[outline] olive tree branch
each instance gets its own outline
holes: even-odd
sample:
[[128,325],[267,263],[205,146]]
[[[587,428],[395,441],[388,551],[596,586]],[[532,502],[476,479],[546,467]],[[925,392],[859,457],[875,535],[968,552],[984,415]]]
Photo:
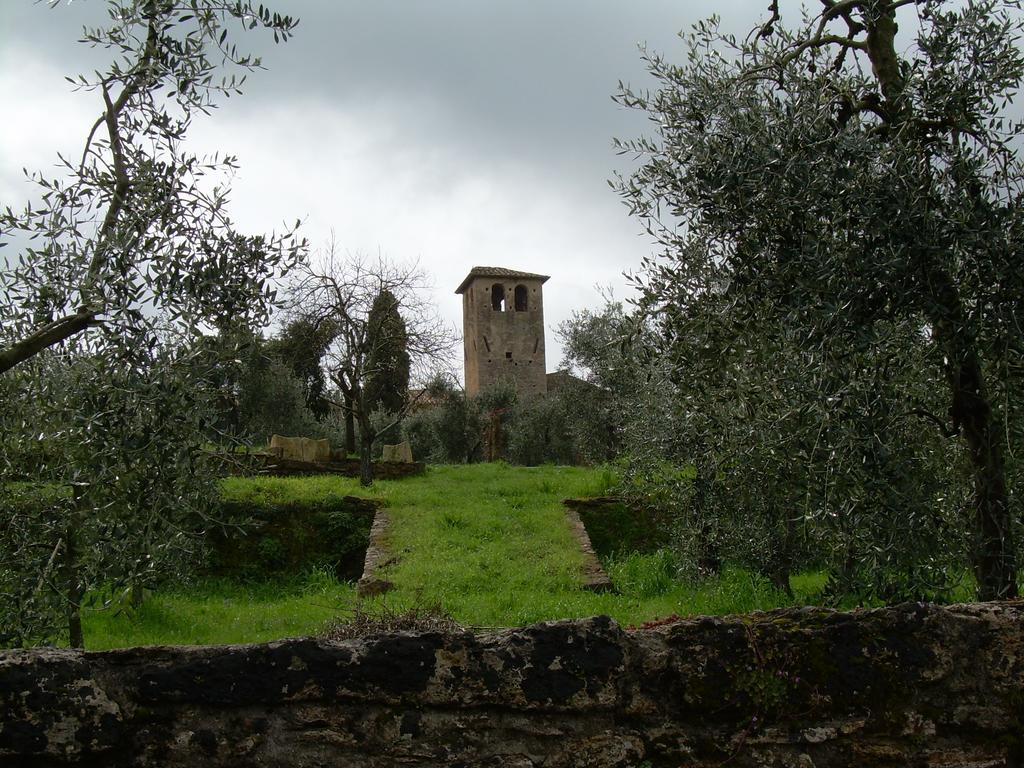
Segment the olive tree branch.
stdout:
[[3,373],[47,348],[102,322],[98,318],[101,311],[87,307],[82,307],[73,314],[68,315],[34,330],[25,337],[0,351],[0,373]]

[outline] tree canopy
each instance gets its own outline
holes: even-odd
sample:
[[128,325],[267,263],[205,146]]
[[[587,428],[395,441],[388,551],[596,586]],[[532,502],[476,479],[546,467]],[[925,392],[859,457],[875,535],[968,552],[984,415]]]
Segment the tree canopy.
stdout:
[[328,320],[316,321],[298,315],[288,320],[277,335],[266,344],[267,352],[281,361],[303,385],[306,406],[315,418],[322,420],[329,413],[330,405],[327,399],[327,382],[323,367],[323,359],[337,332],[336,326]]
[[374,299],[367,318],[367,334],[368,340],[366,396],[371,408],[393,414],[400,413],[406,406],[409,396],[410,356],[407,349],[408,339],[405,322],[399,310],[399,301],[392,291],[385,288]]
[[203,447],[215,425],[218,405],[214,367],[195,343],[202,329],[264,325],[275,302],[273,278],[301,258],[305,245],[288,230],[282,235],[243,234],[235,229],[226,210],[228,191],[219,176],[236,168],[233,156],[202,158],[188,153],[186,135],[194,117],[210,112],[218,97],[240,92],[246,71],[261,67],[259,59],[239,51],[229,36],[232,28],[267,29],[277,41],[290,38],[297,21],[245,0],[108,0],[108,25],[83,31],[83,42],[111,53],[106,70],[70,78],[81,92],[97,100],[98,118],[82,128],[82,155],[61,158],[56,176],[30,172],[39,194],[22,211],[0,210],[0,244],[28,243],[0,264],[0,423],[4,446],[0,453],[0,505],[7,511],[0,540],[0,640],[16,643],[66,635],[74,647],[83,645],[79,610],[83,599],[104,600],[126,586],[138,594],[159,575],[179,568],[200,550],[195,535],[210,523],[214,476]]
[[[641,162],[618,186],[625,201],[664,248],[638,275],[645,311],[655,319],[675,369],[689,382],[702,381],[731,403],[730,423],[737,425],[778,413],[744,439],[779,452],[791,437],[807,448],[785,448],[797,460],[804,480],[786,485],[812,514],[840,514],[846,500],[829,494],[829,478],[849,477],[854,467],[872,465],[892,480],[911,465],[896,463],[895,445],[916,445],[903,460],[935,467],[933,437],[959,438],[960,454],[943,472],[970,489],[972,526],[970,553],[981,598],[1015,596],[1018,501],[1007,481],[1006,447],[1019,441],[1019,384],[1022,354],[1022,168],[1015,146],[1022,129],[1004,114],[1024,75],[1020,20],[1011,3],[983,0],[962,5],[935,0],[823,0],[817,11],[792,28],[773,2],[771,18],[741,41],[719,32],[715,21],[700,24],[689,39],[686,63],[676,66],[657,54],[646,57],[659,88],[651,93],[623,90],[621,103],[649,113],[658,134],[619,144]],[[893,520],[951,503],[940,487],[901,495],[892,482],[884,507]],[[917,31],[912,46],[896,45],[900,21]],[[797,498],[785,500],[786,515],[796,516]],[[805,454],[829,446],[820,461]],[[915,440],[923,426],[935,433]]]

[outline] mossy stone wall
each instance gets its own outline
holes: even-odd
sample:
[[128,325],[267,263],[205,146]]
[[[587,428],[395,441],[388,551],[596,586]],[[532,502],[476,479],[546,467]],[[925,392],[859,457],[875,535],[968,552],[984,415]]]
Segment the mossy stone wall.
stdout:
[[732,617],[697,617],[654,629],[626,632],[606,618],[542,624],[485,636],[462,633],[396,633],[331,643],[311,639],[232,647],[129,649],[96,653],[51,649],[0,652],[0,765],[23,766],[367,766],[485,766],[609,768],[728,766],[736,768],[1017,767],[1024,757],[1024,602],[946,607],[918,604],[844,613],[818,609],[785,610]]

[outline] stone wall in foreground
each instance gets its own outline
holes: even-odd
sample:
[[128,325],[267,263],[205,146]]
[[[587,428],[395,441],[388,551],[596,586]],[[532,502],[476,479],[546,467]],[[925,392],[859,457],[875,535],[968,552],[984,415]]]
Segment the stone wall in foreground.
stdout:
[[1020,766],[1024,733],[1024,602],[941,608],[917,604],[848,614],[808,608],[722,618],[699,618],[652,629],[626,632],[605,618],[538,625],[491,636],[400,634],[329,644],[307,639],[248,646],[147,648],[93,653],[54,650],[0,652],[0,766],[509,766],[789,766]]

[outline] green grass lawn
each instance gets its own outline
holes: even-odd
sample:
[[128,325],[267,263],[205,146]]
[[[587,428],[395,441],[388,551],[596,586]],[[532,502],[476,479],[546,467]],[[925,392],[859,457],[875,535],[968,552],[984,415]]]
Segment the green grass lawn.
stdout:
[[[249,498],[273,501],[318,497],[329,493],[367,496],[385,501],[390,519],[389,548],[396,561],[381,574],[395,583],[395,591],[366,602],[370,611],[383,604],[389,611],[438,606],[462,623],[476,627],[506,627],[544,620],[607,614],[627,626],[674,614],[715,614],[741,612],[811,602],[823,584],[820,574],[803,574],[792,579],[796,597],[791,600],[746,572],[728,568],[721,578],[695,583],[679,582],[667,552],[623,554],[605,564],[618,593],[595,594],[579,589],[581,556],[569,529],[561,499],[606,494],[615,478],[607,470],[575,467],[512,467],[501,464],[430,467],[425,476],[397,481],[378,481],[369,489],[361,489],[356,480],[334,476],[303,478],[232,478],[224,481],[224,495],[235,500]],[[135,612],[86,612],[85,643],[95,649],[137,644],[254,642],[318,632],[329,618],[351,612],[355,604],[354,588],[316,573],[312,579],[298,575],[289,582],[245,586],[221,581],[200,581],[185,588],[157,591]]]
[[247,585],[224,581],[202,581],[185,588],[167,588],[150,595],[139,609],[123,610],[114,607],[103,610],[86,609],[83,613],[83,627],[87,650],[94,650],[141,645],[185,644],[190,645],[252,643],[316,633],[332,618],[351,611],[356,599],[354,585],[335,581],[327,575],[315,573],[290,583],[268,582]]
[[791,601],[741,570],[729,570],[719,579],[693,585],[676,580],[667,553],[628,556],[609,563],[607,570],[619,593],[595,594],[579,589],[581,556],[567,524],[562,499],[606,494],[613,479],[606,471],[575,467],[511,467],[503,464],[433,467],[426,479],[381,485],[391,521],[390,550],[399,560],[382,573],[397,589],[378,599],[397,611],[415,605],[439,605],[458,621],[476,627],[505,627],[545,620],[607,614],[624,624],[635,624],[675,613],[682,614],[743,612],[807,601],[822,585],[820,576],[806,575],[795,578],[796,599]]

